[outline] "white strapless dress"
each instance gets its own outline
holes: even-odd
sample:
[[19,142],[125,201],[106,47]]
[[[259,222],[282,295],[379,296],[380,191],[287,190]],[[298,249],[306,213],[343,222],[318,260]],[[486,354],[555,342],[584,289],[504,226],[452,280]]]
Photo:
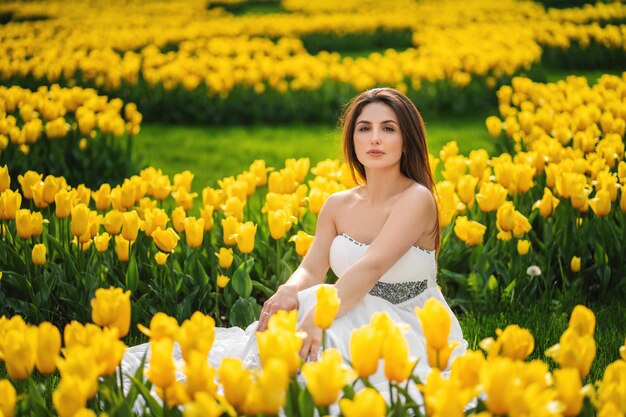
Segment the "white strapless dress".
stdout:
[[[327,347],[336,347],[344,358],[350,358],[349,343],[352,330],[368,324],[373,313],[386,311],[394,322],[408,324],[408,330],[405,334],[410,348],[410,355],[419,359],[415,372],[423,381],[430,370],[426,354],[425,338],[418,318],[415,312],[415,307],[422,307],[427,299],[435,298],[445,306],[451,316],[451,327],[450,340],[458,341],[459,345],[452,354],[450,362],[466,350],[468,344],[463,338],[462,331],[458,321],[450,309],[436,283],[436,272],[435,252],[413,245],[379,280],[357,305],[342,316],[336,319],[326,333]],[[247,367],[260,366],[255,334],[258,321],[254,322],[244,330],[238,327],[228,328],[216,328],[214,343],[208,358],[211,365],[217,368],[224,357],[241,358]],[[346,234],[340,234],[335,237],[330,247],[330,265],[336,275],[340,276],[369,249],[369,245],[356,241]],[[127,348],[122,363],[123,374],[135,374],[145,354],[147,364],[150,356],[149,343]],[[314,286],[298,293],[299,307],[298,321],[302,320],[305,314],[315,306],[318,286]],[[379,371],[369,379],[373,384],[386,389],[387,381],[380,366]],[[182,354],[179,346],[175,343],[173,357],[178,363],[183,364]],[[184,379],[183,366],[178,366],[177,379]]]

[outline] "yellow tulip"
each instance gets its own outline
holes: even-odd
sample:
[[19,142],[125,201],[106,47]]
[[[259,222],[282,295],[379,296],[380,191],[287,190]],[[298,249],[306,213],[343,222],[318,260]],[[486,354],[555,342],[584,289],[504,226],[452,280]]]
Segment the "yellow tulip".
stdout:
[[372,388],[366,387],[356,393],[353,399],[342,398],[339,402],[340,409],[345,417],[384,417],[386,414],[386,404],[385,400],[379,392]]
[[29,169],[24,175],[18,175],[18,181],[20,184],[22,189],[22,193],[23,197],[32,201],[33,197],[32,186],[39,182],[43,180],[43,175]]
[[187,378],[185,383],[186,391],[190,398],[195,398],[198,393],[206,393],[214,398],[217,391],[217,387],[215,382],[216,372],[208,363],[206,354],[194,350],[190,352],[187,359],[185,359],[185,374]]
[[222,220],[223,238],[224,244],[228,246],[234,246],[237,242],[237,235],[240,223],[238,221],[235,217],[230,216]]
[[44,199],[43,190],[44,192],[44,185],[43,181],[39,181],[31,186],[31,190],[33,197],[33,201],[36,207],[42,209],[47,207],[48,203]]
[[619,349],[620,356],[622,359],[622,360],[626,361],[626,338],[624,344]]
[[484,234],[487,227],[475,221],[468,220],[466,216],[458,216],[455,222],[454,231],[457,237],[466,243],[470,247],[478,245],[483,243]]
[[512,232],[515,226],[515,208],[512,202],[505,202],[498,208],[496,218],[496,224],[499,231],[503,232],[508,233]]
[[219,274],[217,278],[216,283],[219,288],[225,288],[228,284],[230,280],[231,279],[227,276],[220,274]]
[[276,240],[280,239],[284,237],[285,233],[291,229],[293,222],[292,218],[283,208],[278,210],[273,210],[268,212],[268,221],[270,232],[271,237]]
[[85,393],[84,382],[79,376],[68,375],[61,378],[59,384],[52,395],[53,404],[59,416],[60,417],[74,417],[79,410],[85,407],[87,401],[87,397]]
[[164,252],[169,253],[173,252],[180,238],[172,228],[168,228],[166,231],[160,228],[157,228],[152,234],[153,241],[160,250]]
[[429,298],[424,304],[423,308],[415,307],[415,311],[420,320],[427,343],[435,350],[446,348],[448,341],[448,337],[450,332],[451,322],[450,314],[442,304],[434,298]]
[[215,397],[204,392],[198,392],[195,396],[194,401],[185,404],[183,415],[185,417],[217,417],[222,416],[225,410],[224,406],[219,403],[215,398]]
[[173,196],[178,206],[187,211],[191,210],[193,207],[193,200],[199,194],[195,193],[189,193],[184,187],[180,187],[172,192],[172,197]]
[[557,398],[566,407],[562,414],[565,416],[578,416],[582,408],[584,395],[583,394],[581,380],[577,369],[569,368],[564,369],[558,369],[554,371],[555,385],[557,392]]
[[623,187],[620,193],[620,208],[622,212],[626,212],[626,192]]
[[248,415],[261,413],[271,415],[277,415],[284,406],[286,398],[286,392],[289,381],[289,374],[286,362],[273,358],[266,363],[258,374],[256,379],[251,386],[248,392],[245,403],[242,407],[242,413]]
[[184,226],[186,241],[188,246],[192,248],[197,248],[201,246],[203,241],[204,233],[204,218],[197,219],[194,217],[187,217],[184,221]]
[[476,177],[471,175],[462,175],[458,180],[457,187],[459,196],[462,202],[470,208],[473,206],[475,198],[475,190],[479,180],[480,179]]
[[84,325],[76,321],[72,321],[65,326],[63,334],[65,347],[70,349],[76,346],[89,346],[94,337],[102,331],[99,327],[91,323]]
[[9,189],[0,193],[0,218],[7,220],[15,219],[17,211],[19,210],[22,202],[22,198],[21,194],[17,191],[13,191]]
[[245,171],[237,176],[237,183],[245,182],[247,186],[246,193],[246,197],[254,195],[257,186],[256,181],[257,183],[257,178],[251,171]]
[[597,192],[595,197],[589,200],[589,204],[596,215],[600,217],[606,216],[610,213],[611,207],[611,201],[609,193],[607,190],[602,189]]
[[549,188],[545,187],[544,192],[542,199],[535,202],[532,208],[534,209],[539,208],[540,213],[542,217],[546,218],[552,215],[559,203],[559,199],[553,196],[552,192]]
[[26,326],[21,329],[11,328],[5,333],[0,343],[1,350],[3,354],[6,370],[10,377],[14,379],[21,380],[27,379],[35,366],[37,355],[37,329],[30,326]]
[[33,212],[31,214],[32,232],[32,236],[40,236],[43,232],[43,225],[44,223],[48,223],[48,219],[44,220],[41,212]]
[[496,116],[489,116],[486,120],[486,125],[488,132],[491,137],[496,138],[499,136],[502,129],[502,123],[500,119]]
[[492,183],[486,182],[481,185],[479,192],[475,197],[480,209],[485,212],[496,211],[506,200],[507,190],[498,183]]
[[118,210],[112,210],[107,212],[104,218],[103,224],[107,233],[111,235],[117,235],[121,232],[123,224],[123,217],[124,213]]
[[87,232],[89,223],[90,210],[85,204],[79,203],[71,209],[71,231],[74,236],[79,237],[83,235]]
[[97,251],[101,253],[106,251],[108,249],[109,243],[111,236],[106,232],[103,233],[98,235],[94,238],[94,241]]
[[307,198],[310,211],[315,214],[319,214],[323,205],[328,197],[329,197],[329,193],[319,189],[311,189]]
[[173,178],[174,188],[180,188],[180,187],[184,188],[187,192],[191,192],[191,186],[194,178],[194,174],[188,170],[183,171],[183,172],[175,174]]
[[218,209],[220,208],[226,197],[224,190],[217,190],[210,187],[203,188],[202,194],[203,202],[204,206],[210,205],[211,206]]
[[483,390],[486,395],[485,405],[490,412],[494,415],[503,415],[508,414],[510,406],[510,398],[513,393],[515,376],[517,375],[516,363],[509,358],[503,357],[496,357],[483,366],[480,376],[480,381],[483,387]]
[[153,232],[158,228],[166,229],[169,218],[165,210],[158,208],[150,208],[145,211],[144,216],[144,221],[140,224],[143,226],[143,230],[148,237],[151,237]]
[[[76,346],[64,352],[64,358],[58,358],[56,362],[58,369],[62,379],[69,376],[79,376],[84,385],[84,392],[87,398],[91,398],[96,394],[98,386],[98,378],[101,374],[104,368],[104,364],[100,362],[95,362],[94,357],[95,356],[94,349],[95,346],[90,345],[88,346]],[[93,337],[97,337],[97,333]],[[91,343],[93,339],[89,341]]]
[[61,347],[61,336],[57,327],[48,322],[43,322],[38,326],[37,349],[36,366],[39,372],[45,375],[51,375],[56,369],[55,359],[59,355]]
[[291,242],[295,242],[295,248],[297,254],[303,257],[307,254],[314,240],[314,236],[310,235],[305,232],[300,230],[288,240]]
[[116,252],[118,259],[122,262],[127,262],[129,261],[131,242],[125,239],[121,235],[117,235],[115,238]]
[[33,247],[31,255],[33,263],[38,266],[42,266],[45,265],[46,261],[46,255],[47,249],[45,245],[43,244],[37,244]]
[[0,193],[4,192],[5,190],[10,189],[11,178],[9,172],[8,167],[9,166],[5,165],[4,166],[0,166]]
[[29,239],[32,235],[32,220],[30,210],[26,209],[21,209],[16,212],[15,220],[16,230],[19,237],[23,239]]
[[296,181],[301,184],[304,180],[309,171],[310,167],[310,158],[300,158],[296,160],[295,158],[290,158],[285,161],[285,166],[288,168],[293,169],[296,174]]
[[157,175],[153,180],[151,184],[153,191],[153,195],[157,200],[162,201],[166,199],[169,195],[172,189],[169,177],[165,175]]
[[407,340],[401,332],[400,328],[394,327],[387,334],[383,344],[382,356],[384,360],[384,371],[385,375],[389,381],[400,383],[404,381],[408,378],[416,363],[417,359],[409,357],[409,348]]
[[200,210],[201,214],[201,216],[204,220],[204,231],[206,232],[210,231],[213,227],[214,223],[213,216],[214,209],[213,206],[209,205],[205,205],[203,209]]
[[[245,200],[242,200],[236,196],[230,196],[226,201],[221,207],[222,211],[224,212],[224,216],[228,217],[229,216],[235,217],[239,222],[243,222],[243,212],[245,205]],[[245,195],[245,189],[244,191],[244,197]]]
[[[302,339],[292,331],[278,328],[269,328],[266,331],[257,333],[257,340],[261,362],[264,366],[273,358],[277,358],[286,363],[290,374],[292,374],[298,370],[301,360],[299,356],[299,352],[302,344]],[[272,324],[270,319],[270,325]]]
[[6,379],[2,379],[0,382],[0,415],[3,415],[5,417],[13,417],[16,401],[16,391],[10,381]]
[[91,199],[91,189],[90,189],[83,184],[79,184],[77,188],[76,186],[76,191],[79,202],[87,206],[88,206]]
[[155,260],[158,265],[161,266],[165,265],[169,256],[169,253],[165,253],[158,251],[155,255]]
[[482,340],[480,343],[480,347],[487,352],[489,357],[500,356],[504,356],[514,360],[523,361],[533,352],[535,345],[534,338],[528,329],[521,328],[517,325],[508,325],[504,331],[500,329],[496,329],[497,341],[490,337]]
[[447,343],[445,347],[441,349],[433,349],[427,342],[426,348],[427,352],[428,360],[430,367],[434,369],[443,370],[447,369],[449,359],[451,355],[455,348],[459,346],[459,342],[452,341]]
[[256,177],[256,186],[262,186],[266,185],[268,172],[270,172],[275,168],[266,168],[266,162],[263,160],[256,160],[250,165],[249,169]]
[[479,351],[468,350],[465,354],[456,358],[450,367],[451,377],[459,381],[463,388],[468,388],[473,391],[477,388],[481,371],[486,362],[483,353]]
[[356,376],[355,372],[342,364],[341,354],[337,349],[329,348],[323,352],[321,360],[314,362],[307,362],[302,367],[302,375],[304,376],[306,385],[316,404],[327,407],[336,402],[343,387],[353,382]]
[[254,250],[255,238],[257,227],[253,222],[249,221],[239,225],[236,239],[238,248],[241,253],[250,253]]
[[124,239],[132,242],[137,239],[138,233],[140,226],[141,221],[137,212],[134,210],[129,212],[124,212],[122,218],[122,228],[121,232]]
[[580,271],[581,265],[581,258],[576,256],[573,256],[570,263],[570,269],[575,273]]
[[97,210],[103,211],[108,210],[111,204],[111,186],[106,183],[100,186],[99,190],[92,193],[92,197],[95,203]]
[[108,289],[100,288],[96,290],[95,297],[91,300],[92,314],[92,319],[94,323],[102,327],[115,328],[118,332],[119,337],[122,338],[128,334],[130,326],[131,312],[130,291],[123,292],[121,288],[114,288],[112,287]]
[[220,248],[219,252],[215,254],[218,259],[218,261],[220,268],[224,269],[228,269],[232,264],[233,260],[233,250],[230,248]]
[[365,378],[375,373],[378,367],[380,359],[382,355],[382,348],[384,339],[382,334],[375,329],[372,325],[365,325],[360,328],[353,330],[350,337],[350,360],[354,369],[359,376]]
[[[80,408],[74,415],[74,417],[98,417],[95,412],[91,409],[85,408]],[[86,139],[82,139],[81,142],[85,140]]]
[[171,218],[174,229],[177,233],[182,233],[184,230],[184,221],[186,218],[186,211],[181,206],[177,206],[171,213]]
[[314,319],[315,325],[323,330],[328,329],[332,324],[338,312],[340,305],[340,300],[337,293],[337,289],[334,285],[322,284],[319,287],[316,293],[317,299],[314,315]]
[[199,352],[205,360],[210,350],[215,338],[215,322],[213,318],[198,311],[192,314],[190,319],[185,320],[181,325],[178,340],[182,351],[183,357],[187,362],[190,358],[192,351]]
[[175,367],[172,356],[173,346],[174,341],[169,338],[164,338],[157,340],[151,340],[150,345],[152,353],[149,362],[150,366],[147,372],[147,379],[159,388],[166,389],[170,387],[175,381]]
[[455,141],[450,141],[444,145],[440,151],[440,155],[439,155],[442,162],[445,163],[448,158],[455,156],[457,156],[459,151],[458,143]]
[[224,395],[229,404],[238,409],[241,407],[246,399],[246,395],[252,382],[252,373],[243,367],[242,363],[239,359],[233,358],[224,358],[221,363],[218,372],[220,382],[224,390]]
[[114,328],[105,328],[93,336],[90,346],[94,361],[99,364],[99,376],[109,376],[114,374],[122,359],[126,350],[126,345],[118,339],[118,331]]
[[517,243],[517,251],[519,255],[524,256],[524,255],[528,254],[531,244],[531,242],[527,240],[519,240]]
[[562,368],[573,368],[577,369],[581,378],[585,378],[588,374],[596,353],[596,343],[592,336],[588,335],[580,336],[574,328],[568,328],[561,336],[559,343],[551,347],[545,352],[546,356],[553,358]]
[[139,330],[153,341],[163,339],[165,338],[174,340],[177,339],[180,329],[178,323],[175,318],[169,316],[161,312],[157,312],[152,318],[150,322],[150,329],[140,324],[137,326]]
[[589,335],[589,336],[593,337],[596,323],[595,315],[592,310],[582,305],[576,305],[571,314],[569,322],[568,327],[573,329],[581,336]]

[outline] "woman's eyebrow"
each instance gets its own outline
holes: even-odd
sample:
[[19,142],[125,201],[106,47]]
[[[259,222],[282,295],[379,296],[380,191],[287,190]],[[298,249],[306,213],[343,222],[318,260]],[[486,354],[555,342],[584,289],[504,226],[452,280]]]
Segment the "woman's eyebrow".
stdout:
[[[396,121],[389,119],[391,120],[385,120],[380,122],[381,124],[388,123],[393,123],[397,125],[398,124]],[[367,124],[371,124],[371,122],[367,120],[360,120],[359,122],[358,120],[356,124],[360,124],[362,123]]]

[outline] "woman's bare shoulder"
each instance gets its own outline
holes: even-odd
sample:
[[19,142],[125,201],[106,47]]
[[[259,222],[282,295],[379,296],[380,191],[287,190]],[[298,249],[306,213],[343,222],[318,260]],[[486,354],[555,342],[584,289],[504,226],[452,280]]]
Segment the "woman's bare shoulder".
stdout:
[[330,195],[327,199],[324,205],[324,209],[327,211],[333,211],[339,208],[344,208],[352,203],[357,199],[359,187],[353,188],[337,192]]
[[435,209],[435,198],[432,192],[425,186],[415,181],[411,181],[410,185],[402,192],[395,205],[403,209],[420,208],[425,211],[429,211]]

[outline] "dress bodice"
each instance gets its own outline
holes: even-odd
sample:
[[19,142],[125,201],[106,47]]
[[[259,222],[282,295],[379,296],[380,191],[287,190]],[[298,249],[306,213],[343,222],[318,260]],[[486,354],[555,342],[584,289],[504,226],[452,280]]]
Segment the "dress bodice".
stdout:
[[[417,246],[412,246],[379,280],[374,287],[370,290],[369,294],[383,298],[394,304],[403,303],[414,298],[430,286],[436,286],[436,270],[435,251],[430,251]],[[330,265],[335,275],[339,277],[369,249],[370,245],[359,242],[344,233],[336,236],[331,244],[330,253]]]

